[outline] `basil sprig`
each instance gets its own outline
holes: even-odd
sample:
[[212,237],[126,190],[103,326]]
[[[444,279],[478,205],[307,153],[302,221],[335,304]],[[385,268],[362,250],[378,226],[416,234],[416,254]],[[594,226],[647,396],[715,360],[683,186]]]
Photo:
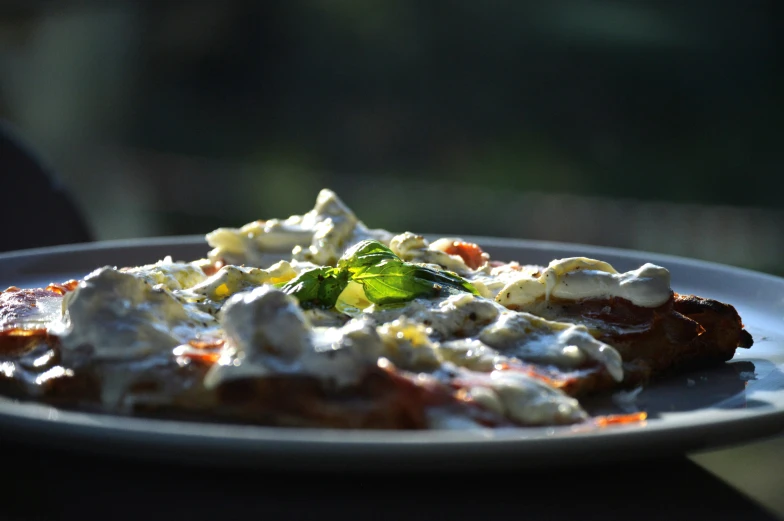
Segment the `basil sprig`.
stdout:
[[374,304],[383,305],[407,302],[417,298],[430,298],[446,293],[467,292],[476,295],[480,294],[471,284],[454,273],[419,264],[405,262],[398,257],[387,247],[375,240],[366,240],[358,243],[345,252],[335,267],[323,267],[306,271],[280,287],[285,292],[296,297],[303,308],[321,308],[328,309],[334,307],[338,297],[350,281],[361,284],[368,300]]

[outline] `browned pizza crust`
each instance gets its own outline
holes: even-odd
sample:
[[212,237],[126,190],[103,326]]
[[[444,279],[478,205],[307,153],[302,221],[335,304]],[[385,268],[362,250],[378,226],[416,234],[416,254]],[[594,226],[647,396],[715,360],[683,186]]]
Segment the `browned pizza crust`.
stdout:
[[[673,373],[699,367],[707,367],[728,361],[734,356],[737,348],[749,348],[754,343],[751,335],[745,330],[740,317],[733,306],[714,300],[691,295],[674,294],[670,301],[658,308],[642,308],[622,298],[593,299],[576,302],[553,301],[553,308],[558,310],[558,318],[586,324],[598,331],[597,338],[619,350],[624,362],[624,387],[640,385]],[[596,366],[571,376],[567,373],[550,375],[556,381],[561,380],[560,387],[574,397],[608,389],[617,385],[603,368]]]

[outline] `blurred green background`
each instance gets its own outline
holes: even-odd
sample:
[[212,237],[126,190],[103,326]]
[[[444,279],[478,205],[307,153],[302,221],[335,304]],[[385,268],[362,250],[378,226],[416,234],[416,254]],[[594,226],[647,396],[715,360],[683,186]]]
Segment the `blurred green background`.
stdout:
[[308,211],[321,187],[332,187],[369,226],[404,231],[503,236],[615,246],[698,257],[784,275],[781,141],[784,98],[781,21],[784,17],[784,1],[557,0],[545,2],[374,0],[299,1],[137,1],[38,2],[21,0],[0,3],[0,116],[14,122],[54,165],[83,208],[98,239],[204,233],[216,227]]

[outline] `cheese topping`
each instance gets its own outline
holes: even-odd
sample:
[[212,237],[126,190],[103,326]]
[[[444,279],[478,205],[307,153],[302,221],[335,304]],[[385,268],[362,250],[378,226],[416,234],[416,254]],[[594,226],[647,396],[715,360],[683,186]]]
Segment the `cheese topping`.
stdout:
[[507,416],[524,424],[565,424],[587,419],[587,415],[577,400],[535,378],[522,373],[511,371],[493,371],[491,375],[490,387],[499,398]]
[[252,376],[264,376],[277,373],[290,374],[302,373],[323,378],[340,385],[355,383],[363,374],[363,370],[376,364],[382,349],[381,340],[373,327],[361,321],[354,320],[340,328],[312,328],[296,300],[283,292],[269,286],[261,286],[249,292],[237,294],[228,300],[221,313],[221,322],[229,341],[219,362],[212,367],[205,380],[207,387],[213,387],[225,381]]
[[672,295],[669,271],[664,268],[648,263],[635,270],[623,273],[619,273],[606,262],[580,257],[552,261],[539,277],[524,276],[509,283],[498,292],[496,301],[505,306],[522,309],[542,299],[547,301],[552,297],[569,300],[616,297],[623,298],[638,306],[651,308],[660,306],[667,302]]
[[211,276],[199,283],[185,290],[174,293],[179,297],[199,304],[204,310],[215,314],[225,300],[234,294],[266,284],[275,284],[289,281],[297,275],[297,271],[287,261],[281,261],[266,269],[229,265],[224,266]]
[[[103,267],[89,274],[63,298],[41,295],[30,314],[32,324],[42,323],[61,339],[64,361],[90,353],[96,362],[116,364],[107,370],[114,382],[104,390],[108,400],[118,401],[131,380],[115,362],[132,361],[152,366],[178,357],[193,341],[212,340],[218,361],[210,367],[202,384],[210,390],[232,380],[296,374],[320,378],[325,385],[341,387],[356,385],[371,368],[387,365],[458,388],[462,399],[524,425],[579,422],[588,416],[576,401],[549,382],[514,369],[528,363],[569,372],[599,366],[617,382],[623,379],[623,362],[616,349],[598,340],[584,325],[557,321],[557,314],[536,313],[552,299],[571,300],[618,297],[644,308],[661,306],[671,298],[669,271],[650,263],[621,274],[606,262],[580,257],[555,260],[545,268],[515,264],[490,264],[486,253],[470,268],[461,256],[450,254],[459,239],[445,238],[430,243],[420,235],[367,229],[331,190],[321,190],[314,208],[306,214],[250,223],[238,229],[220,228],[206,236],[211,248],[209,262],[220,260],[226,264],[209,276],[202,270],[207,261],[175,262],[170,256],[156,263],[125,269]],[[350,280],[326,309],[306,306],[280,288],[307,270],[335,265],[346,249],[367,238],[382,242],[403,261],[454,272],[468,280],[480,295],[469,293],[471,287],[433,293],[398,304],[374,305],[359,282]],[[475,421],[432,413],[432,425],[448,427],[476,425]]]
[[408,232],[392,237],[389,245],[390,249],[403,260],[411,262],[430,264],[435,264],[447,270],[452,271],[460,275],[467,275],[472,271],[460,256],[447,254],[444,250],[448,245],[458,239],[441,239],[431,244],[423,236]]
[[456,339],[440,343],[437,347],[437,353],[442,362],[446,362],[475,371],[486,372],[492,371],[497,365],[508,362],[509,358],[500,354],[497,350],[492,348],[477,338],[467,338],[465,339]]
[[67,293],[63,303],[66,309],[62,330],[59,334],[65,353],[82,348],[91,349],[95,360],[129,360],[169,351],[176,346],[212,333],[216,334],[217,323],[212,316],[181,302],[163,285],[153,286],[146,280],[110,267],[103,267],[87,275],[73,292]]
[[617,382],[623,379],[622,359],[615,349],[595,339],[585,327],[562,323],[548,321],[527,313],[504,312],[497,322],[482,330],[479,336],[481,341],[505,354],[533,363],[554,365],[563,368],[576,368],[585,363],[586,358],[593,359],[603,365]]
[[57,327],[62,318],[62,297],[47,291],[37,291],[32,294],[24,290],[13,289],[0,293],[0,310],[3,314],[0,318],[0,332],[10,329],[25,330],[37,330]]
[[213,249],[209,254],[211,260],[223,259],[230,264],[242,264],[259,267],[268,266],[276,253],[291,252],[295,259],[323,265],[335,263],[344,250],[363,239],[372,238],[387,244],[393,235],[385,230],[369,230],[338,197],[332,190],[324,189],[319,193],[314,209],[302,215],[293,215],[286,219],[271,219],[264,221],[255,221],[240,228],[220,228],[206,235],[206,240]]
[[440,367],[441,363],[435,349],[435,345],[428,336],[428,328],[422,324],[403,317],[378,327],[377,331],[384,345],[383,356],[392,362],[395,366],[405,370],[418,371],[432,371]]
[[429,328],[433,336],[439,339],[446,339],[469,336],[478,332],[480,328],[494,320],[501,312],[503,308],[490,300],[464,293],[443,298],[427,299],[416,299],[401,306],[387,306],[381,307],[374,305],[364,309],[363,313],[370,318],[378,323],[386,323],[403,316],[423,324]]
[[588,416],[577,400],[539,379],[518,371],[503,371],[497,370],[487,373],[470,372],[464,369],[452,369],[458,381],[465,386],[461,392],[466,398],[523,425],[538,425],[569,424],[587,419]]
[[189,288],[205,280],[206,276],[201,268],[195,263],[174,262],[171,256],[167,256],[162,260],[156,263],[147,265],[122,269],[120,271],[131,274],[138,278],[142,279],[153,285],[160,284],[170,290],[179,290]]

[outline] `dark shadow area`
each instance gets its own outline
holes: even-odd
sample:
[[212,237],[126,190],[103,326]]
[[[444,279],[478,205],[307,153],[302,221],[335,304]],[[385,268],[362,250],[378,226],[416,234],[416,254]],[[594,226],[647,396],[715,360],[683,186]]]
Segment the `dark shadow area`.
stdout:
[[[632,464],[580,467],[565,471],[444,473],[414,474],[386,473],[383,469],[362,475],[223,470],[169,465],[150,465],[133,461],[105,459],[7,444],[5,464],[15,469],[14,478],[4,491],[4,514],[19,521],[38,519],[128,520],[149,519],[186,519],[196,521],[222,519],[323,519],[431,520],[436,519],[506,521],[519,518],[551,521],[600,518],[606,521],[663,519],[661,502],[666,498],[666,520],[675,521],[714,518],[749,521],[774,519],[749,500],[685,458],[645,459]],[[666,486],[660,481],[667,475]]]
[[781,374],[780,370],[767,361],[736,361],[723,364],[710,368],[690,371],[663,378],[644,387],[634,400],[619,402],[617,397],[605,395],[586,400],[586,409],[595,414],[615,414],[639,410],[648,412],[648,418],[657,418],[661,413],[690,411],[719,406],[723,408],[745,408],[769,406],[769,404],[747,400],[745,394],[748,385],[760,379],[776,378],[776,374]]
[[82,211],[75,203],[72,195],[55,172],[49,168],[35,150],[25,142],[16,130],[7,122],[0,119],[0,171],[3,177],[3,199],[0,205],[0,222],[4,223],[0,251],[9,251],[30,248],[87,242],[92,240],[92,233]]

